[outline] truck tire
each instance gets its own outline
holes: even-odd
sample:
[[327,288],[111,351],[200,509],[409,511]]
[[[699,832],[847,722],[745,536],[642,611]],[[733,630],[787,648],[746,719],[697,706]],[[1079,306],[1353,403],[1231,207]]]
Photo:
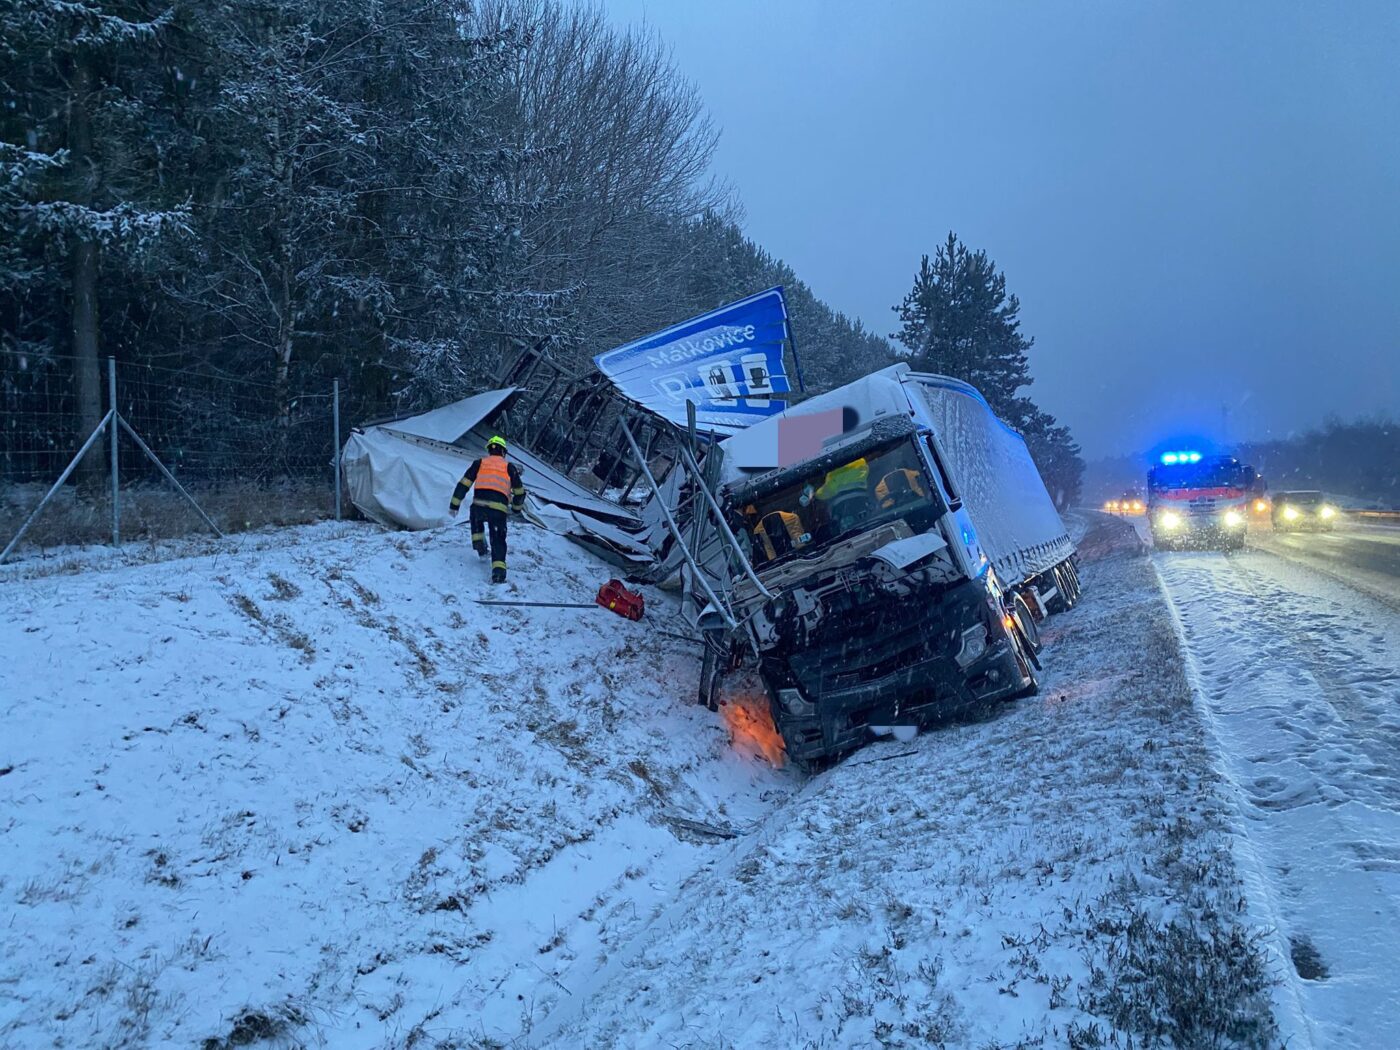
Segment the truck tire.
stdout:
[[[1017,649],[1018,663],[1021,667],[1024,683],[1020,689],[1006,698],[1008,702],[1035,696],[1039,691],[1039,684],[1036,672],[1039,662],[1032,655],[1028,655],[1028,649],[1024,648],[1019,637],[1015,637],[1014,643]],[[1031,660],[1035,660],[1034,667]]]
[[1074,589],[1073,581],[1066,569],[1064,562],[1054,567],[1053,572],[1057,587],[1062,595],[1062,610],[1067,611],[1077,605],[1077,595]]
[[1042,648],[1038,626],[1031,612],[1030,606],[1022,594],[1018,593],[1014,595],[1011,613],[1016,623],[1022,639],[1033,656],[1038,656]]
[[723,669],[715,649],[707,644],[705,648],[700,676],[697,703],[705,705],[710,711],[717,711],[720,684],[723,677]]
[[1024,639],[1018,626],[1014,626],[1006,632],[1015,654],[1017,665],[1023,677],[1023,686],[1003,699],[1008,702],[1036,695],[1039,691],[1039,684],[1036,672],[1040,667],[1039,661]]

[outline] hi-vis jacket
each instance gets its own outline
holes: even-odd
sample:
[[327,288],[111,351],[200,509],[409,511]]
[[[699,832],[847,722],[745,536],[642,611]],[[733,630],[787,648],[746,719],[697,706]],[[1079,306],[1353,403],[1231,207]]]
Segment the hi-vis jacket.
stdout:
[[474,506],[482,506],[506,512],[512,509],[518,510],[523,503],[526,494],[519,468],[503,456],[492,454],[478,459],[471,464],[456,485],[450,504],[452,511],[456,512],[468,491],[474,488],[472,502]]

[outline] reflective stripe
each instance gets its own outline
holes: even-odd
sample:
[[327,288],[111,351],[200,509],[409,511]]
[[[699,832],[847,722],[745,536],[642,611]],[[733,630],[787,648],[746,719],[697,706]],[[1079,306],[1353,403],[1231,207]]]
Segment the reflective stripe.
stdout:
[[471,532],[471,540],[474,542],[484,542],[486,533],[484,531],[480,532]]
[[868,463],[863,457],[827,472],[823,485],[816,490],[816,496],[819,500],[828,501],[848,491],[858,491],[866,489],[869,470]]
[[875,493],[877,501],[882,508],[892,507],[900,494],[898,488],[901,483],[916,495],[923,498],[926,494],[923,488],[922,479],[916,471],[906,468],[901,468],[886,474],[876,486]]
[[802,546],[804,542],[805,532],[800,519],[797,515],[783,511],[774,511],[765,516],[755,528],[755,534],[761,541],[768,559],[773,561],[779,554],[769,530],[781,528],[785,530],[791,543],[784,545],[784,552]]
[[501,569],[503,570],[507,568],[506,562],[502,560],[503,561],[496,561],[492,560],[492,569]]
[[479,499],[474,499],[473,506],[478,507],[498,510],[508,513],[510,508],[507,504],[495,500]]
[[481,460],[474,486],[479,491],[489,491],[507,497],[512,489],[508,462],[505,457],[498,455],[488,455]]

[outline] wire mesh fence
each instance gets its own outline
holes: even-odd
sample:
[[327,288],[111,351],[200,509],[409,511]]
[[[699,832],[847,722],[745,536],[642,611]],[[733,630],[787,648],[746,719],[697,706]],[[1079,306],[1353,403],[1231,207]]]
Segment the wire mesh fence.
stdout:
[[[80,362],[71,356],[0,349],[0,550],[9,544],[113,405],[124,426],[109,424],[82,461],[33,519],[11,556],[36,548],[112,541],[116,521],[123,540],[173,537],[208,528],[200,510],[223,532],[320,520],[338,513],[336,458],[340,443],[340,383],[327,377],[301,380],[295,388],[229,375],[212,368],[175,369],[143,362],[102,362],[99,398],[83,395]],[[120,431],[114,464],[110,445],[114,428]],[[198,506],[197,510],[177,488],[183,488]]]

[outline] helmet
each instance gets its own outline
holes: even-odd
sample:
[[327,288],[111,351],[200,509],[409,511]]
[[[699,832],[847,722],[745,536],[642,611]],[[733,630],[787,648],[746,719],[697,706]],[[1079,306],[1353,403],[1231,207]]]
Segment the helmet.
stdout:
[[485,446],[488,453],[494,448],[499,448],[500,453],[503,454],[507,451],[507,445],[505,439],[499,435],[495,435],[489,439]]

